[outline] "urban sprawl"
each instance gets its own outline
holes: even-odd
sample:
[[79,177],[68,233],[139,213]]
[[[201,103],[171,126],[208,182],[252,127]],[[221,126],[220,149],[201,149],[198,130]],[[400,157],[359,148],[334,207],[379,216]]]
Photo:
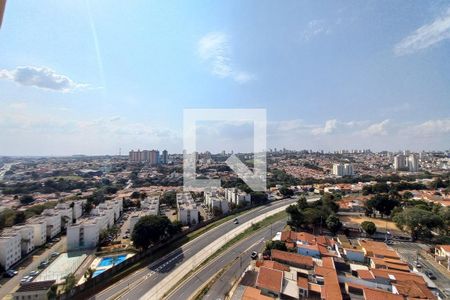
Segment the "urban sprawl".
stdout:
[[165,150],[131,150],[128,156],[0,157],[0,299],[203,299],[367,299],[448,299],[450,295],[450,151],[399,152],[360,150],[326,151],[271,149],[267,152],[267,190],[263,192],[253,191],[224,162],[234,154],[252,170],[254,157],[252,153],[195,153],[197,179],[221,179],[221,188],[183,190],[183,154],[170,154]]

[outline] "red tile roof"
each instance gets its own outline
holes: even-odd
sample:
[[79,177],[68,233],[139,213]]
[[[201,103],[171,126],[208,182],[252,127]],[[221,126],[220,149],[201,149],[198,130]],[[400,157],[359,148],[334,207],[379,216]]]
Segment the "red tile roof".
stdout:
[[273,300],[273,298],[263,295],[261,295],[261,291],[255,288],[251,287],[246,287],[243,294],[242,299],[243,300]]
[[285,265],[275,261],[265,260],[261,261],[257,261],[256,264],[257,267],[265,267],[282,271],[290,271],[290,270],[289,266]]
[[256,286],[260,288],[262,288],[279,293],[281,292],[283,276],[283,272],[278,270],[271,269],[266,267],[261,267],[259,271],[258,277],[256,282]]
[[300,255],[300,254],[293,253],[277,250],[273,249],[275,250],[271,250],[271,256],[273,260],[279,261],[285,263],[289,265],[302,266],[312,267],[314,266],[312,257]]
[[364,288],[366,289],[363,289],[364,298],[367,300],[404,300],[404,297],[400,295],[396,294],[392,294],[392,293],[380,290],[368,288]]

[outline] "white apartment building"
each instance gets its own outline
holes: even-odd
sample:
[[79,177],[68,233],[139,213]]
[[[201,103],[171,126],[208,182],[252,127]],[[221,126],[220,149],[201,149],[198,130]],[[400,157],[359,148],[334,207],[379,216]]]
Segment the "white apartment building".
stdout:
[[114,217],[115,215],[113,207],[109,204],[105,202],[100,204],[94,209],[91,211],[91,215],[94,216],[105,216],[107,221],[106,222],[106,228],[111,227],[114,225],[115,221]]
[[34,247],[38,247],[43,245],[46,243],[47,237],[47,223],[44,217],[37,217],[35,218],[30,219],[27,221],[27,225],[33,228],[33,241]]
[[6,271],[15,263],[21,259],[21,235],[17,232],[4,232],[0,237],[0,266],[1,264]]
[[55,207],[55,211],[61,216],[62,220],[62,227],[64,228],[73,223],[73,212],[72,208],[69,203],[58,203]]
[[228,213],[229,209],[228,203],[226,199],[220,195],[219,194],[218,192],[214,190],[215,191],[206,192],[204,193],[205,197],[204,201],[206,206],[211,210],[213,210],[213,208],[217,208],[221,210],[223,214]]
[[91,249],[96,247],[99,241],[99,236],[101,228],[103,222],[102,217],[92,217],[90,218],[81,220],[75,224],[73,224],[67,228],[67,250],[70,251],[84,249]]
[[45,209],[41,215],[46,218],[45,219],[47,223],[47,238],[51,239],[61,232],[61,225],[62,227],[61,220],[61,216],[58,211],[57,211],[53,209]]
[[239,190],[240,189],[234,188],[227,188],[224,190],[225,198],[229,203],[232,203],[236,205],[236,206],[240,205],[244,205],[251,202],[251,195]]
[[130,235],[133,231],[135,226],[139,220],[143,215],[142,215],[139,213],[133,213],[129,218],[129,227]]
[[146,212],[144,213],[147,215],[158,215],[159,213],[159,196],[157,195],[154,196],[152,196],[148,197],[141,201],[141,209]]
[[415,154],[411,154],[408,159],[408,168],[410,172],[418,172],[419,168],[419,164],[417,155]]
[[178,216],[178,220],[184,225],[193,225],[199,223],[199,212],[196,204],[193,199],[191,194],[188,191],[183,193],[177,193],[176,197],[177,199]]
[[72,217],[75,221],[81,217],[83,212],[83,201],[78,200],[73,202],[73,213]]
[[353,176],[354,174],[353,168],[352,164],[346,163],[344,164],[340,163],[336,163],[338,164],[333,164],[333,168],[332,172],[334,176]]
[[12,230],[20,234],[21,238],[21,252],[22,256],[23,256],[29,253],[34,250],[35,247],[34,242],[34,234],[33,227],[28,225],[21,225],[19,226],[14,226],[13,225]]
[[394,156],[394,160],[393,165],[395,170],[401,170],[406,168],[407,167],[406,163],[405,156],[401,154]]

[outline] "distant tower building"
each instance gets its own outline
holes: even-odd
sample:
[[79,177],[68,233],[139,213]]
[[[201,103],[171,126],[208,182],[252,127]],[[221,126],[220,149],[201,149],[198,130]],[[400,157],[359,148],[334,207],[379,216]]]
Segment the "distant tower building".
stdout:
[[408,163],[408,167],[410,172],[417,172],[419,170],[418,159],[417,155],[416,154],[412,154],[409,156]]
[[129,153],[129,161],[132,162],[148,162],[153,165],[155,165],[159,163],[159,151],[157,150],[142,150],[144,151],[139,150],[137,151],[131,150]]
[[336,164],[333,164],[333,175],[338,176],[352,176],[354,175],[353,168],[352,164],[347,163],[345,164],[340,163]]
[[343,176],[344,174],[344,167],[343,165],[339,163],[340,164],[333,164],[333,175],[338,176]]
[[354,174],[352,165],[347,163],[348,164],[344,164],[344,176],[353,176]]
[[161,163],[163,164],[167,164],[168,160],[168,152],[167,150],[163,150],[161,159]]
[[406,163],[405,156],[401,154],[394,156],[394,161],[393,165],[395,170],[402,170],[406,168]]

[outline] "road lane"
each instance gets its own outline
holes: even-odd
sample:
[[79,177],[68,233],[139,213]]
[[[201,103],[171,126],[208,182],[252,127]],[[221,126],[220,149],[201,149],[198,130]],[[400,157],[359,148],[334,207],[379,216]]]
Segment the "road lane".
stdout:
[[109,299],[138,299],[155,286],[170,273],[186,260],[192,257],[197,253],[238,226],[263,214],[275,209],[297,201],[295,198],[277,201],[254,209],[238,217],[240,224],[238,225],[234,224],[232,219],[210,230],[160,259],[132,274],[99,293],[91,299],[98,299],[102,300]]
[[225,271],[216,281],[211,287],[203,299],[224,299],[226,294],[231,288],[233,283],[242,273],[251,261],[250,254],[254,251],[260,252],[264,247],[265,241],[271,239],[277,231],[281,231],[287,220],[284,220],[273,223],[272,228],[268,227],[263,229],[231,246],[231,247],[223,252],[217,257],[205,266],[194,276],[190,278],[175,290],[176,291],[167,298],[171,300],[186,299],[194,296],[201,286],[210,280],[223,268],[228,267]]

